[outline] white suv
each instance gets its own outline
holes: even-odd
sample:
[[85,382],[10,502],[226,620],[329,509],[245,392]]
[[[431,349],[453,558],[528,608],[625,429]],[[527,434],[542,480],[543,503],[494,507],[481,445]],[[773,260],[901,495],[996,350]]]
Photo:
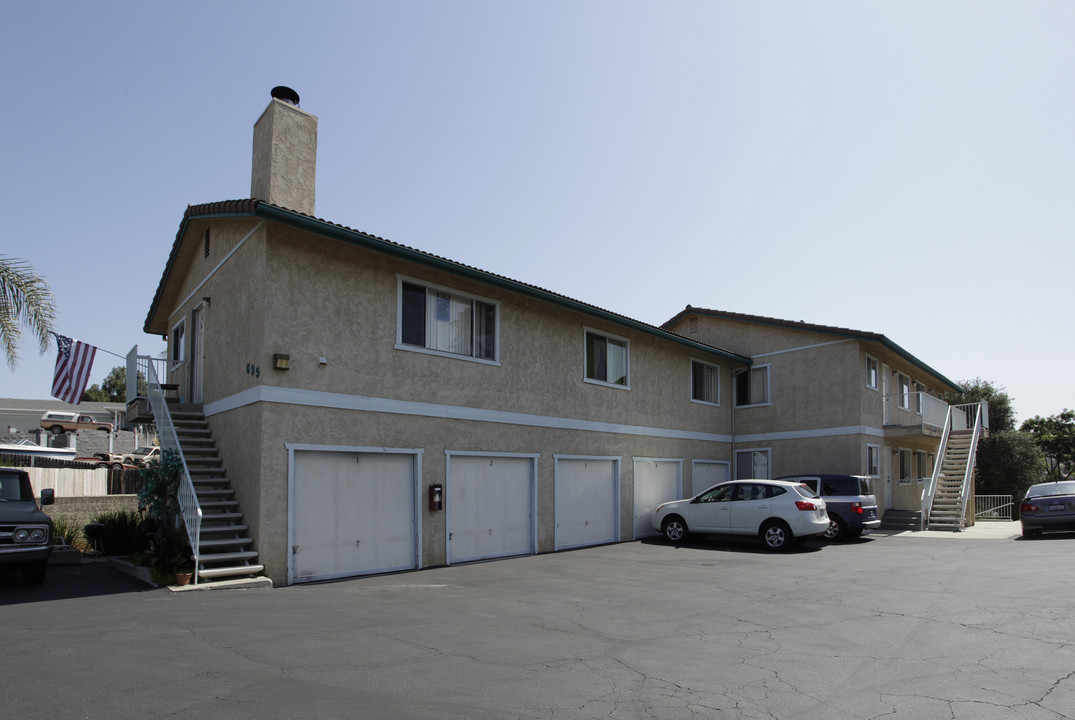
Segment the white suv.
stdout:
[[774,480],[748,479],[725,482],[708,489],[693,498],[665,503],[656,508],[651,523],[653,528],[661,532],[668,541],[674,543],[682,541],[689,533],[759,536],[770,550],[781,550],[804,538],[822,535],[830,526],[825,503],[818,494],[802,483]]

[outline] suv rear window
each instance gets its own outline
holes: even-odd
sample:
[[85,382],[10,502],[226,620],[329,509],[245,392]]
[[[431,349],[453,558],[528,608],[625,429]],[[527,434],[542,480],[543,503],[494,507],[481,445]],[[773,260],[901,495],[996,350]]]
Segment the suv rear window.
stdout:
[[824,494],[835,496],[849,496],[868,495],[872,494],[868,478],[851,476],[843,477],[826,478],[824,481]]
[[815,499],[819,498],[819,495],[808,485],[804,483],[794,485],[794,488],[800,495],[806,498]]

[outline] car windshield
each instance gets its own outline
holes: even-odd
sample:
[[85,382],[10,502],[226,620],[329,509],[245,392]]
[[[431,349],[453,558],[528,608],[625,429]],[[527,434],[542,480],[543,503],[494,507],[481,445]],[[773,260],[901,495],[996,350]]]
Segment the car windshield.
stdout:
[[1075,495],[1075,481],[1064,481],[1062,482],[1046,483],[1033,486],[1028,490],[1027,497],[1037,497],[1067,495]]
[[150,453],[154,449],[151,447],[140,447],[135,450],[133,454],[138,454],[145,455]]
[[10,502],[11,501],[34,501],[33,491],[28,479],[24,477],[21,473],[0,471],[0,501]]

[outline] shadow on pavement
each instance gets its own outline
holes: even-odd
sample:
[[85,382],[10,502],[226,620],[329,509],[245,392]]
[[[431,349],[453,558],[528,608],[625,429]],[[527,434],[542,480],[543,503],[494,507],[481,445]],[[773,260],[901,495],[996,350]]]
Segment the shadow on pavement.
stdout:
[[4,605],[148,591],[155,589],[143,582],[123,573],[106,563],[100,562],[50,565],[44,583],[38,586],[24,585],[19,571],[0,571],[0,606]]
[[[720,536],[714,535],[691,535],[686,539],[673,545],[659,536],[655,536],[644,538],[639,541],[643,544],[659,546],[688,548],[724,552],[767,555],[785,553],[811,553],[820,551],[822,547],[829,543],[825,541],[805,540],[786,551],[773,551],[766,548],[759,539],[751,537]],[[857,543],[864,541],[860,539],[851,542]]]

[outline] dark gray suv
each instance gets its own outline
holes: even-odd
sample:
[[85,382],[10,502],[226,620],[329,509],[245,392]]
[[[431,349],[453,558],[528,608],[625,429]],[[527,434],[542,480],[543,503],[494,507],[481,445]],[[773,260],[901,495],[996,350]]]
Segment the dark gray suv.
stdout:
[[[53,548],[51,544],[53,525],[51,518],[37,506],[29,476],[26,471],[13,468],[0,468],[0,570],[15,568],[20,569],[25,583],[35,585],[43,583],[46,573],[48,560]],[[42,489],[41,505],[54,504],[54,489]]]
[[866,476],[827,474],[786,476],[778,479],[804,483],[820,495],[825,501],[830,520],[830,527],[823,536],[830,540],[858,537],[865,530],[871,530],[880,527],[881,521],[878,516],[877,503],[870,484],[870,478]]

